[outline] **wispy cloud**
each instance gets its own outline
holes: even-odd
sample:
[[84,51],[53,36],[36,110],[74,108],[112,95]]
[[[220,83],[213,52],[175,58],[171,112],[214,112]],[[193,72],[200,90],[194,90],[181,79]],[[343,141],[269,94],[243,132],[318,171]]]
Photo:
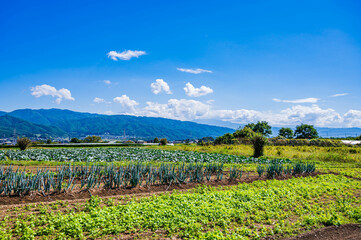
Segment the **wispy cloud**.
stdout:
[[349,94],[350,93],[342,93],[338,94],[335,94],[330,97],[336,97],[345,96]]
[[134,57],[137,58],[142,55],[144,55],[147,53],[144,51],[140,51],[134,50],[136,51],[130,50],[126,50],[122,52],[110,51],[111,52],[107,53],[108,57],[115,61],[119,60],[117,59],[124,60],[129,60]]
[[151,89],[154,94],[158,94],[162,92],[165,92],[167,94],[172,94],[172,93],[168,84],[162,79],[156,79],[156,81],[152,83],[151,84]]
[[109,80],[103,80],[104,83],[108,85],[112,84],[111,83],[111,81]]
[[213,89],[210,88],[205,86],[201,86],[200,88],[195,88],[192,84],[188,82],[185,87],[184,90],[186,94],[187,95],[193,97],[198,97],[203,96],[208,94],[213,93]]
[[44,85],[40,85],[33,87],[31,87],[31,94],[37,98],[41,97],[42,96],[49,96],[56,97],[55,103],[60,104],[63,99],[68,100],[74,101],[75,99],[71,96],[71,92],[67,89],[63,88],[58,90],[54,87],[46,84],[42,84]]
[[93,102],[98,103],[104,103],[105,101],[105,100],[101,98],[95,97],[93,100]]
[[271,99],[276,102],[291,103],[316,103],[321,99],[317,98],[306,98],[302,99],[288,100],[283,100],[276,98]]
[[212,71],[199,68],[195,69],[189,69],[181,68],[177,68],[178,71],[190,73],[194,74],[207,73],[212,73]]

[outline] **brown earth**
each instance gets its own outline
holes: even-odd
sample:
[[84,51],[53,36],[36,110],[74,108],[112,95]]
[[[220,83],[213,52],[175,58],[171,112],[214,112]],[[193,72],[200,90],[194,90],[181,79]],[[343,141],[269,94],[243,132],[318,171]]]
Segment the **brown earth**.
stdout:
[[285,240],[361,240],[361,225],[355,224],[344,224],[346,225],[336,226],[331,226],[320,229],[315,230],[308,232],[305,233],[295,237],[284,239]]

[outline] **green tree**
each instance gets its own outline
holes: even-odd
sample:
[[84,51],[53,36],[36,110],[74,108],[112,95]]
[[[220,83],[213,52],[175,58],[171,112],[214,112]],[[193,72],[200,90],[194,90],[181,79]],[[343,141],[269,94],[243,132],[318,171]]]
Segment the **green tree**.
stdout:
[[295,132],[295,137],[299,139],[311,139],[316,138],[318,137],[318,133],[316,129],[315,129],[313,125],[302,124],[298,126],[297,125]]
[[264,147],[266,144],[268,140],[265,136],[260,133],[256,133],[251,139],[251,141],[254,151],[253,157],[257,158],[261,156],[263,156],[264,152]]
[[214,138],[210,136],[208,137],[204,137],[198,140],[200,141],[209,142],[213,142],[214,140]]
[[86,143],[98,143],[102,141],[100,140],[102,140],[100,136],[96,136],[95,135],[91,136],[87,136],[86,139],[85,137],[83,141]]
[[279,136],[281,136],[289,139],[293,138],[294,134],[293,130],[290,128],[281,128],[279,131],[278,137]]
[[81,143],[81,140],[77,138],[72,138],[70,141],[70,143]]
[[52,142],[52,140],[51,139],[47,139],[46,143],[49,144],[53,143]]
[[238,130],[233,133],[234,138],[242,139],[243,138],[248,138],[248,139],[255,135],[255,132],[250,128],[245,126],[243,129]]
[[256,124],[252,123],[247,124],[245,127],[247,127],[253,130],[254,132],[262,134],[262,135],[267,136],[271,135],[272,133],[271,127],[267,121],[258,121]]
[[21,150],[26,150],[29,146],[30,148],[31,142],[31,140],[25,137],[23,138],[18,138],[17,140],[17,144]]
[[161,140],[160,138],[160,145],[167,145],[167,141],[168,142],[166,138],[162,138]]
[[159,143],[159,140],[156,136],[153,141],[155,143]]
[[230,144],[234,143],[234,139],[233,134],[227,133],[222,136],[216,138],[214,142],[214,144],[218,145],[221,144]]

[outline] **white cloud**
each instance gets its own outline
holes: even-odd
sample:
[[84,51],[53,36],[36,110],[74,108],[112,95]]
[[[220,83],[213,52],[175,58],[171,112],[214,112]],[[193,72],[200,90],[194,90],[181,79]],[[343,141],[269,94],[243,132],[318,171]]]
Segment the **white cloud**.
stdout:
[[188,82],[185,87],[184,90],[186,94],[187,95],[191,97],[198,97],[203,96],[208,94],[213,93],[213,90],[211,88],[204,86],[199,87],[201,88],[195,88],[192,84]]
[[194,74],[207,73],[212,73],[212,71],[198,68],[196,69],[189,69],[181,68],[177,68],[178,71],[190,73]]
[[321,99],[317,98],[306,98],[302,99],[288,100],[283,100],[276,98],[271,99],[276,102],[293,103],[316,103]]
[[40,85],[33,87],[31,87],[31,94],[37,98],[38,98],[42,96],[49,96],[56,97],[55,103],[60,104],[63,99],[68,100],[70,100],[74,101],[75,99],[71,96],[71,92],[67,89],[63,88],[58,90],[56,88],[46,84],[42,84],[44,85]]
[[260,121],[267,121],[274,126],[281,126],[298,125],[302,123],[310,124],[321,127],[361,127],[361,111],[355,110],[351,110],[343,115],[330,108],[322,108],[315,104],[308,106],[298,105],[287,108],[279,112],[261,111],[246,109],[231,110],[223,109],[214,109],[211,103],[205,103],[200,101],[183,99],[170,99],[167,103],[147,102],[147,106],[143,108],[135,110],[133,113],[134,115],[155,117],[161,117],[180,120],[187,120],[189,121],[201,119],[207,119],[227,121],[238,124],[243,124]]
[[193,120],[201,117],[202,116],[207,114],[210,110],[210,106],[199,101],[182,99],[170,99],[167,104],[163,104],[152,102],[147,102],[147,106],[142,109],[137,115],[143,115],[155,117],[161,117],[182,120]]
[[104,103],[105,101],[105,100],[101,98],[95,97],[93,101],[93,102],[98,103]]
[[345,113],[343,117],[344,117],[344,121],[347,127],[361,127],[361,111],[357,110],[349,110],[349,111]]
[[129,60],[134,57],[137,58],[142,55],[144,55],[147,53],[144,51],[140,51],[134,50],[136,51],[130,50],[126,50],[122,52],[110,51],[111,52],[107,53],[108,57],[115,61],[119,60],[117,59],[124,60]]
[[123,95],[120,97],[115,97],[113,100],[114,102],[119,103],[121,104],[123,108],[132,112],[135,112],[135,106],[139,105],[139,103],[134,100],[131,100],[127,95]]
[[112,84],[111,83],[111,81],[109,80],[104,80],[103,82],[108,85]]
[[168,84],[162,79],[156,79],[156,81],[152,83],[151,84],[151,89],[154,94],[158,94],[162,92],[164,92],[168,94],[172,94],[172,93]]
[[349,94],[347,93],[342,93],[338,94],[335,94],[330,97],[336,97],[345,96]]

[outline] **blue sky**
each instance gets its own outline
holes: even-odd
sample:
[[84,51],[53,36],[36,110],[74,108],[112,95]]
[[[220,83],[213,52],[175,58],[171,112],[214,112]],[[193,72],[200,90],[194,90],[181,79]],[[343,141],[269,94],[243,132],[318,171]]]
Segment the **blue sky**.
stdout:
[[218,124],[231,122],[237,124],[266,120],[275,126],[291,126],[301,123],[330,127],[361,127],[361,4],[357,1],[259,1],[64,1],[56,3],[52,1],[3,1],[0,10],[0,98],[2,111],[10,111],[21,108],[58,108],[86,112],[113,114],[127,113],[136,115],[153,116]]

